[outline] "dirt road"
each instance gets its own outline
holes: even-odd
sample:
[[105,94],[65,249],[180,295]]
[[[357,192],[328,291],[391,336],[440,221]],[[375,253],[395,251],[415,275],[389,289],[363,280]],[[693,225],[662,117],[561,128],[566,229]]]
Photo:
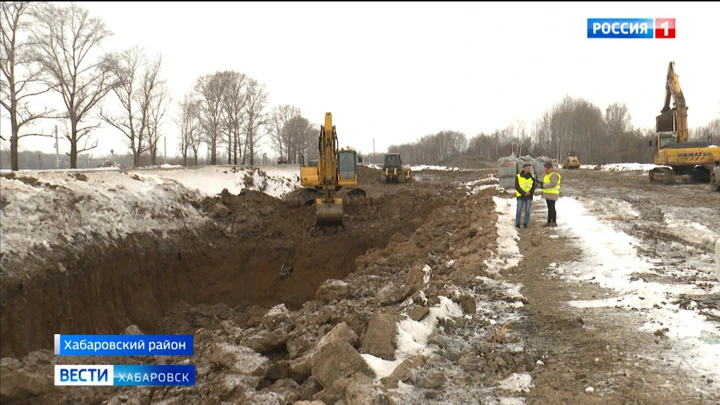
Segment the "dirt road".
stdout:
[[[720,378],[716,370],[693,372],[691,356],[720,356],[705,346],[693,352],[666,322],[689,312],[720,326],[720,290],[712,272],[714,239],[719,236],[720,193],[712,193],[708,185],[682,184],[671,186],[649,184],[643,172],[563,171],[563,198],[558,204],[558,228],[543,229],[545,206],[536,200],[529,229],[514,230],[514,197],[491,187],[475,188],[496,183],[492,170],[419,171],[408,184],[380,185],[378,171],[363,167],[360,181],[369,198],[346,207],[345,228],[314,229],[312,207],[294,207],[258,192],[228,193],[193,204],[214,222],[199,229],[133,236],[113,244],[87,248],[82,256],[71,250],[42,251],[19,262],[5,257],[2,285],[2,403],[15,404],[98,403],[292,403],[299,400],[318,400],[327,403],[394,403],[663,404],[667,403],[714,404],[720,401]],[[184,359],[53,358],[52,333],[119,333],[136,329],[148,334],[194,333],[197,386],[184,388],[53,387],[52,364],[171,364]],[[317,351],[323,336],[345,336],[352,349],[374,364],[373,372],[349,374],[343,383],[323,377],[343,370],[320,370]],[[632,238],[633,256],[611,243],[624,236]],[[387,334],[374,328],[389,319],[399,321]],[[662,300],[651,300],[655,283],[664,284]],[[251,347],[256,358],[245,352],[227,352],[227,347]],[[622,275],[623,288],[606,281]],[[395,372],[379,376],[391,363]],[[21,268],[34,277],[15,276]],[[247,364],[264,364],[249,372]],[[603,240],[608,226],[615,232]]]

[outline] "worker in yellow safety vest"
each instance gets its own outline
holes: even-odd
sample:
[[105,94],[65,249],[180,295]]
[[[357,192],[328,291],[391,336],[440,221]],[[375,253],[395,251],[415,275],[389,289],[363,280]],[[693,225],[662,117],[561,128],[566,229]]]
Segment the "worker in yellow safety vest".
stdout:
[[516,175],[515,186],[517,201],[516,216],[515,220],[516,228],[520,228],[521,222],[521,215],[524,208],[524,218],[523,227],[527,228],[529,223],[531,206],[535,189],[535,180],[533,176],[530,172],[531,163],[525,163],[522,168],[521,172]]
[[545,172],[542,185],[542,198],[546,200],[548,211],[547,223],[543,227],[557,227],[556,209],[555,206],[560,196],[560,191],[561,177],[559,173],[555,171],[553,163],[549,161],[544,164]]

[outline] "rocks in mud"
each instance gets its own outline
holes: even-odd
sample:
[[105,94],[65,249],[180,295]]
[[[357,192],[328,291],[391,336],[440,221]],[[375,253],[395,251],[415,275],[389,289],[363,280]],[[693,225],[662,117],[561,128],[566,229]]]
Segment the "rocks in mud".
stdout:
[[376,394],[373,386],[373,382],[371,378],[364,374],[356,373],[347,385],[345,389],[345,401],[347,404],[360,405],[371,405],[375,402]]
[[397,333],[397,322],[399,322],[399,316],[394,314],[387,314],[377,313],[370,319],[360,352],[363,354],[369,354],[387,360],[395,360],[395,354],[396,344],[395,340]]
[[123,333],[125,335],[141,335],[145,334],[141,331],[137,325],[131,325],[127,327],[126,327]]
[[348,297],[349,293],[349,285],[345,282],[340,280],[330,279],[322,283],[318,289],[316,295],[317,298],[326,302],[331,302],[337,300],[343,299]]
[[301,399],[301,387],[298,383],[291,379],[283,379],[274,382],[271,386],[263,389],[259,392],[246,396],[243,400],[244,403],[270,403],[291,404]]
[[218,203],[213,206],[212,210],[208,212],[208,216],[211,218],[226,218],[230,213],[230,211],[224,204]]
[[405,360],[398,366],[393,371],[390,376],[385,377],[380,380],[383,385],[388,389],[397,388],[399,382],[406,382],[411,379],[414,371],[425,366],[427,359],[422,355],[416,355],[414,358]]
[[376,298],[380,304],[384,306],[397,303],[402,301],[411,296],[415,292],[417,291],[417,286],[411,285],[401,285],[397,286],[391,283],[384,287],[376,294]]
[[441,387],[445,384],[446,380],[445,376],[442,372],[438,371],[428,371],[430,372],[417,373],[413,380],[414,385],[422,388],[431,389],[436,389]]
[[289,326],[292,324],[294,316],[287,308],[284,304],[279,304],[272,308],[263,316],[262,321],[262,325],[269,330],[272,330],[278,327],[285,326]]
[[414,307],[408,311],[408,316],[413,320],[418,322],[425,318],[429,313],[429,308],[424,306],[418,306]]
[[323,346],[313,357],[311,367],[312,375],[321,383],[324,388],[341,392],[343,387],[334,384],[337,382],[341,385],[349,383],[351,381],[343,381],[354,373],[358,372],[374,378],[375,374],[362,357],[350,344],[340,341],[334,341]]
[[268,358],[261,355],[247,347],[233,345],[226,343],[215,343],[212,348],[210,354],[210,362],[217,368],[228,372],[247,377],[248,382],[254,389],[264,379],[270,367],[270,362]]
[[262,328],[252,328],[242,332],[242,336],[239,342],[240,345],[245,346],[261,354],[269,354],[274,353],[284,348],[289,338],[287,330],[280,328],[273,330],[269,330]]
[[0,378],[3,382],[0,386],[0,402],[9,402],[37,396],[47,393],[54,387],[54,381],[52,375],[48,375],[29,371],[24,368],[22,363],[16,359],[7,357],[0,360]]
[[358,337],[354,331],[348,327],[347,323],[343,322],[336,326],[320,339],[316,345],[308,350],[300,357],[295,358],[289,362],[290,377],[299,382],[303,381],[311,375],[312,367],[312,363],[315,356],[323,347],[331,343],[338,343],[336,342],[346,343],[352,347],[356,345]]
[[[421,284],[425,283],[425,276],[430,274],[431,268],[427,265],[422,266],[416,266],[411,269],[408,273],[406,280],[406,285],[412,285]],[[429,282],[429,276],[428,279]]]
[[464,294],[460,296],[460,303],[463,310],[466,314],[475,314],[476,312],[476,302],[474,297],[468,294]]

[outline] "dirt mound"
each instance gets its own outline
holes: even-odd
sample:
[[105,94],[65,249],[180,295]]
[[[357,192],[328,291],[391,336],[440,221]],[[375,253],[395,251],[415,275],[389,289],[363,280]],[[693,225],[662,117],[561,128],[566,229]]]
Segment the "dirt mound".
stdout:
[[365,184],[373,184],[378,182],[382,172],[381,170],[362,165],[358,165],[356,170],[358,174],[358,183],[362,185]]

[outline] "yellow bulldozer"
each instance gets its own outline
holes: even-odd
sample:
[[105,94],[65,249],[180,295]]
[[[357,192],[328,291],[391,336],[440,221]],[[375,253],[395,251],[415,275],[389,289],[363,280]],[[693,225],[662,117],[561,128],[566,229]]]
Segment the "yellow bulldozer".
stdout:
[[579,169],[580,167],[580,162],[578,158],[575,153],[576,152],[567,152],[567,155],[562,165],[564,169]]
[[[665,87],[666,91],[665,102],[660,114],[656,118],[656,136],[649,143],[653,148],[655,167],[649,171],[649,180],[670,184],[674,183],[676,176],[688,176],[693,180],[703,182],[709,182],[713,168],[720,163],[720,147],[714,146],[708,141],[689,141],[687,114],[688,108],[674,68],[674,61],[669,63]],[[674,99],[674,107],[670,108],[670,98]]]
[[320,134],[318,138],[318,159],[307,164],[302,161],[300,178],[303,189],[298,196],[299,205],[307,205],[314,204],[316,208],[316,225],[320,226],[329,225],[339,226],[343,225],[343,199],[338,194],[344,187],[347,192],[344,197],[347,201],[367,196],[365,191],[357,187],[358,182],[357,165],[362,161],[355,150],[349,147],[340,149],[338,141],[336,128],[332,123],[332,114],[328,111],[325,115],[325,124],[321,125]]
[[402,160],[399,153],[386,153],[384,159],[381,177],[381,181],[388,183],[403,183],[411,178],[411,169],[403,166]]

